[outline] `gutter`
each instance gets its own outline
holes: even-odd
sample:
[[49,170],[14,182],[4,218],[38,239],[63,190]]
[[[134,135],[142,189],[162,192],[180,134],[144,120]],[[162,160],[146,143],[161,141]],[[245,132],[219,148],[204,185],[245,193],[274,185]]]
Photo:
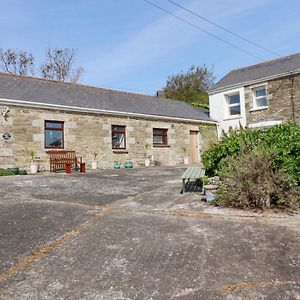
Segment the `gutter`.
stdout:
[[216,125],[217,123],[216,121],[212,121],[192,119],[187,118],[173,117],[155,115],[151,115],[140,113],[123,112],[119,111],[107,110],[88,108],[83,108],[79,107],[62,105],[54,104],[47,104],[38,102],[34,102],[21,100],[14,100],[10,99],[0,98],[0,104],[5,105],[19,106],[31,108],[49,109],[54,110],[58,109],[63,111],[74,112],[90,113],[107,115],[112,116],[122,116],[143,118],[146,119],[161,120],[178,121],[190,123],[209,124]]
[[240,82],[235,84],[224,87],[218,88],[217,89],[208,91],[208,95],[212,95],[215,94],[236,88],[243,87],[254,84],[271,80],[287,76],[295,75],[300,73],[300,68],[299,70],[287,72],[262,78],[244,82]]

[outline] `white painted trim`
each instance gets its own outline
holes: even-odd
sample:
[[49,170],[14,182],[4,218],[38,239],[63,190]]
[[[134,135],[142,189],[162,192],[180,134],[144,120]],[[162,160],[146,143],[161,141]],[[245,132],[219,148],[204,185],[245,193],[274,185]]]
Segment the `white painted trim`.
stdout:
[[283,123],[282,122],[281,120],[276,120],[278,121],[265,121],[254,123],[248,125],[249,128],[253,128],[266,127],[278,125]]
[[141,113],[136,113],[116,111],[97,109],[89,108],[85,108],[70,106],[54,104],[50,104],[20,100],[14,100],[10,99],[0,98],[0,104],[7,105],[7,104],[17,106],[46,109],[61,110],[75,112],[91,113],[109,115],[120,116],[135,117],[158,120],[156,119],[163,120],[179,121],[183,122],[205,124],[217,124],[217,121],[209,121],[185,118],[154,115],[149,115]]
[[295,75],[300,73],[300,69],[297,70],[288,72],[261,78],[244,82],[240,82],[229,86],[219,88],[214,90],[208,91],[208,94],[211,95],[215,94],[236,88],[248,86],[254,84],[262,83],[271,80],[275,79],[292,75]]
[[[268,102],[269,104],[268,97],[268,85],[266,82],[265,84],[257,85],[254,86],[250,88],[250,90],[252,94],[252,106],[253,108],[249,111],[255,111],[268,108]],[[267,104],[266,106],[258,106],[257,104],[257,100],[262,99],[262,98],[266,98]],[[259,89],[265,89],[266,93],[266,95],[265,96],[261,96],[257,97],[255,93],[256,93],[257,90],[261,90]]]

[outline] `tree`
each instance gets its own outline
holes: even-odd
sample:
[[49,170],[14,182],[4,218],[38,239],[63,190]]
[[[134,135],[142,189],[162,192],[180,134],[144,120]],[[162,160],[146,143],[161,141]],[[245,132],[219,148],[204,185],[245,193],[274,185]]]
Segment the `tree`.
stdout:
[[63,49],[48,49],[46,56],[46,62],[40,66],[41,75],[43,78],[61,81],[73,82],[77,82],[84,72],[84,70],[81,66],[75,69],[73,68],[75,57],[78,52],[74,49],[67,48]]
[[213,84],[215,79],[212,68],[208,69],[205,65],[197,67],[193,65],[188,70],[185,74],[182,70],[179,74],[172,75],[168,78],[166,86],[163,89],[163,93],[165,97],[178,100],[192,104],[197,106],[208,107],[208,95],[207,91]]
[[12,49],[7,49],[5,52],[1,47],[0,50],[0,59],[2,70],[12,74],[25,75],[33,75],[34,73],[34,58],[32,54],[21,50],[20,51]]

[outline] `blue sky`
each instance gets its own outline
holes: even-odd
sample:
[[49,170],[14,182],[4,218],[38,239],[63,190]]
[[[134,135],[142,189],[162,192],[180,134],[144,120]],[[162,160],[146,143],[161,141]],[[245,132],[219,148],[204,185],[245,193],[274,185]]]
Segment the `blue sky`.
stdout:
[[[80,82],[90,85],[148,94],[153,94],[164,86],[169,75],[188,69],[192,64],[214,66],[214,74],[219,79],[232,69],[261,62],[259,60],[235,49],[187,25],[140,0],[54,0],[50,1],[36,0],[0,0],[1,13],[0,18],[0,47],[20,49],[33,53],[37,64],[41,63],[47,48],[78,48],[76,62],[87,71]],[[180,4],[253,41],[284,55],[300,52],[300,1],[296,0],[216,0],[212,1],[202,0],[175,0]],[[166,0],[151,0],[156,4],[218,36],[266,60],[276,58],[271,54],[248,44],[183,11]]]

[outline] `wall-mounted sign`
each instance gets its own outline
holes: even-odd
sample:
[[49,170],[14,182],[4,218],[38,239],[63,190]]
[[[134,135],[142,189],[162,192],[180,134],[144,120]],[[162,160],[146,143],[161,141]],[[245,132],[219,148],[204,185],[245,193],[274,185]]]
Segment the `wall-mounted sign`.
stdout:
[[2,136],[3,139],[6,140],[10,140],[11,138],[11,134],[9,133],[4,133]]

